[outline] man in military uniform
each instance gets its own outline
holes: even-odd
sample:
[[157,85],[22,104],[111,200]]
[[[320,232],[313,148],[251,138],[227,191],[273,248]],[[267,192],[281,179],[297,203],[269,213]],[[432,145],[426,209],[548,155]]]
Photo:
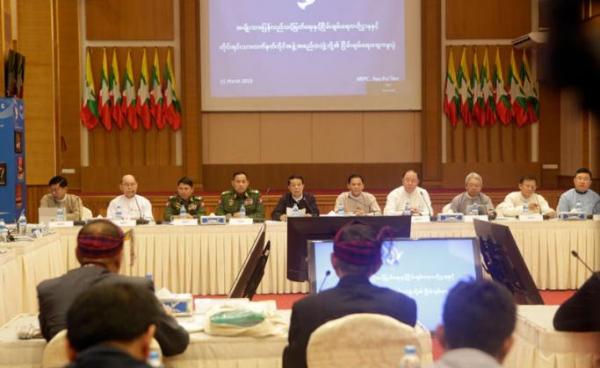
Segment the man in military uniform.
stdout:
[[179,216],[181,213],[181,209],[183,206],[188,217],[198,217],[205,214],[204,204],[202,197],[193,195],[193,181],[187,177],[182,177],[178,182],[177,192],[179,193],[175,196],[172,196],[168,199],[164,213],[164,221],[171,221],[173,216]]
[[228,217],[244,217],[240,213],[240,209],[243,203],[245,210],[245,215],[250,218],[263,220],[265,216],[264,208],[260,194],[258,190],[249,189],[249,182],[245,172],[237,172],[233,174],[231,182],[233,189],[222,192],[216,211],[216,215],[225,215]]

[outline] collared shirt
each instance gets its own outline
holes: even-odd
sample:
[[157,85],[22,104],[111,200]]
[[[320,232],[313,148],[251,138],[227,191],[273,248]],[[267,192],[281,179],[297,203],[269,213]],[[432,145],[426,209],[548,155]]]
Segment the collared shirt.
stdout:
[[381,210],[376,200],[375,196],[369,193],[365,192],[361,192],[358,196],[354,196],[348,191],[340,194],[337,198],[335,204],[334,211],[337,211],[341,203],[342,204],[346,213],[355,213],[358,209],[362,210],[366,214],[381,215]]
[[482,368],[501,368],[500,363],[495,358],[484,352],[476,349],[468,348],[451,349],[444,353],[440,360],[430,367],[433,368],[475,368],[473,367]]
[[117,218],[117,209],[120,205],[123,219],[140,219],[153,220],[152,206],[149,200],[142,196],[136,194],[133,198],[127,198],[124,194],[112,199],[107,210],[107,218]]
[[425,189],[418,187],[409,194],[402,185],[389,193],[387,197],[385,206],[383,211],[384,215],[390,215],[400,213],[404,211],[406,203],[409,203],[410,208],[417,208],[420,214],[431,214],[432,209],[430,197],[428,193]]
[[197,217],[201,216],[205,214],[204,202],[202,197],[193,195],[187,200],[185,200],[178,195],[170,196],[166,204],[165,210],[162,218],[166,221],[171,221],[172,217],[179,215],[182,207],[186,210],[186,213],[193,217]]
[[561,194],[557,208],[559,212],[569,212],[575,209],[577,202],[580,202],[583,212],[588,215],[593,213],[593,209],[600,197],[597,193],[592,190],[588,190],[584,193],[578,192],[573,188]]
[[[523,205],[533,203],[537,204],[539,209],[535,212],[543,215],[553,213],[554,211],[548,204],[544,197],[534,192],[529,198],[524,198],[520,191],[510,192],[505,198],[504,201],[497,206],[498,213],[507,217],[515,217],[523,213]],[[529,208],[528,211],[533,212]]]
[[259,190],[247,189],[244,193],[240,194],[231,189],[232,190],[225,191],[221,193],[221,197],[217,206],[215,213],[218,215],[232,215],[240,211],[242,203],[244,206],[247,217],[260,220],[264,219],[265,214],[262,200]]
[[491,200],[486,194],[480,193],[474,197],[469,196],[467,192],[464,192],[454,197],[450,204],[451,210],[456,213],[462,213],[468,215],[468,211],[469,207],[475,204],[479,205],[478,211],[480,215],[487,215],[489,211],[495,210],[493,204]]
[[312,194],[308,193],[303,193],[302,198],[298,199],[293,198],[290,192],[285,192],[281,197],[272,213],[271,219],[279,221],[282,215],[286,215],[286,208],[293,208],[295,203],[299,209],[306,209],[306,214],[310,214],[313,216],[319,216],[319,209],[316,202],[315,198]]
[[66,219],[70,221],[77,221],[81,219],[81,210],[83,206],[81,199],[76,195],[66,193],[64,198],[61,200],[57,200],[50,194],[44,195],[40,201],[40,207],[47,208],[65,208],[66,212]]

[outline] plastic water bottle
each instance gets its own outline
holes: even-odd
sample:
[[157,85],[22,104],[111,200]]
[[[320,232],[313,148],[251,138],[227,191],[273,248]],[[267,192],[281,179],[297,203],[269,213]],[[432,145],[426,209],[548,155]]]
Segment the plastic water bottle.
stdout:
[[529,207],[527,203],[524,203],[523,206],[522,213],[523,215],[527,215],[529,211]]
[[58,207],[56,211],[56,220],[59,221],[65,221],[65,209],[62,207]]
[[582,213],[583,211],[582,205],[580,201],[577,201],[575,207],[575,212],[578,213]]
[[6,242],[8,237],[8,229],[3,218],[0,218],[0,242]]
[[21,213],[21,214],[18,219],[17,225],[18,229],[18,233],[22,235],[26,235],[27,221],[25,214],[25,213],[24,209]]
[[470,215],[475,216],[479,215],[479,205],[476,203],[472,203],[474,204],[471,204],[469,212]]
[[186,217],[187,215],[187,211],[184,205],[182,204],[180,207],[179,216],[182,217]]
[[421,367],[419,355],[418,357],[417,352],[417,348],[413,345],[406,345],[404,348],[404,355],[400,362],[400,368],[419,368]]
[[162,363],[161,358],[159,352],[155,350],[151,350],[147,362],[150,367],[163,368],[165,367]]
[[403,215],[411,215],[410,203],[408,201],[406,202],[405,203],[404,209],[403,211]]
[[345,215],[344,205],[341,201],[338,205],[337,212],[337,214],[341,216]]
[[122,205],[117,205],[116,211],[115,212],[115,216],[117,220],[122,220],[123,218],[123,212],[121,206]]
[[298,217],[299,213],[299,209],[297,204],[295,202],[292,208],[292,216],[294,217]]
[[246,209],[243,203],[242,203],[240,207],[240,210],[239,211],[240,217],[246,217]]

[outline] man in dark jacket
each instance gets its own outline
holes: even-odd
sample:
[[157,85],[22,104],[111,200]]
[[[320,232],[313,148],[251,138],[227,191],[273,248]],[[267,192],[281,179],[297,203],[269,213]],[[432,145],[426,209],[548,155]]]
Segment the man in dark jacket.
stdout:
[[378,235],[373,227],[357,222],[353,222],[339,229],[334,240],[334,251],[331,257],[333,267],[340,280],[336,287],[305,298],[294,304],[290,324],[288,346],[284,349],[283,360],[283,366],[287,368],[292,367],[306,367],[306,349],[311,334],[320,326],[329,321],[354,313],[375,313],[389,316],[413,327],[416,323],[416,304],[414,300],[405,295],[387,288],[378,287],[370,283],[369,278],[378,271],[381,265],[381,245],[385,228]]
[[298,210],[305,209],[305,216],[319,216],[319,210],[315,198],[312,194],[304,192],[304,180],[302,176],[298,175],[291,175],[288,179],[288,187],[289,191],[282,196],[272,214],[272,219],[276,221],[287,221],[287,208],[293,209],[295,204]]
[[156,327],[159,322],[161,309],[154,301],[154,297],[148,288],[130,283],[110,283],[97,285],[88,290],[81,293],[74,301],[67,313],[67,333],[69,357],[71,364],[66,368],[91,368],[100,367],[123,368],[145,368],[150,366],[146,364],[150,351],[150,346]]
[[563,331],[585,332],[600,331],[600,273],[595,272],[583,285],[575,294],[561,305],[554,317],[553,323],[556,330]]
[[[85,225],[78,233],[76,255],[81,267],[69,271],[64,275],[57,278],[46,280],[39,284],[37,288],[39,307],[39,321],[42,334],[47,341],[51,340],[54,335],[66,328],[66,317],[67,311],[77,296],[82,292],[97,284],[121,282],[128,282],[143,286],[152,291],[153,287],[152,282],[143,278],[129,277],[118,275],[122,259],[123,244],[125,236],[121,229],[108,220],[95,220]],[[162,309],[156,328],[156,338],[164,355],[168,356],[178,354],[185,350],[189,342],[189,334],[169,315]],[[154,303],[161,304],[154,296]]]

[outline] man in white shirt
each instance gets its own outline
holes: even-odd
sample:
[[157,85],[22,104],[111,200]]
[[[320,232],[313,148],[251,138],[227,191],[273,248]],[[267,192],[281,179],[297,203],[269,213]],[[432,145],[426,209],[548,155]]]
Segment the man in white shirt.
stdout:
[[515,217],[523,213],[526,205],[527,213],[532,213],[545,215],[549,217],[555,217],[556,213],[548,204],[548,202],[540,195],[536,193],[536,178],[531,176],[523,176],[519,182],[519,190],[508,194],[502,203],[497,206],[497,212],[506,217]]
[[115,198],[111,201],[107,210],[107,217],[113,219],[119,218],[120,217],[126,219],[138,219],[153,220],[152,206],[149,200],[136,194],[138,185],[134,175],[124,175],[119,187],[123,194]]
[[413,170],[409,170],[404,173],[402,181],[403,185],[395,189],[388,194],[384,210],[384,215],[392,215],[404,212],[407,204],[412,214],[423,215],[433,215],[433,212],[430,198],[428,193],[425,189],[418,187],[419,179],[417,172]]
[[362,176],[357,174],[351,174],[347,181],[347,187],[349,191],[341,193],[336,199],[334,211],[339,213],[339,209],[342,208],[346,214],[365,215],[381,215],[381,210],[374,195],[364,192],[364,181]]

